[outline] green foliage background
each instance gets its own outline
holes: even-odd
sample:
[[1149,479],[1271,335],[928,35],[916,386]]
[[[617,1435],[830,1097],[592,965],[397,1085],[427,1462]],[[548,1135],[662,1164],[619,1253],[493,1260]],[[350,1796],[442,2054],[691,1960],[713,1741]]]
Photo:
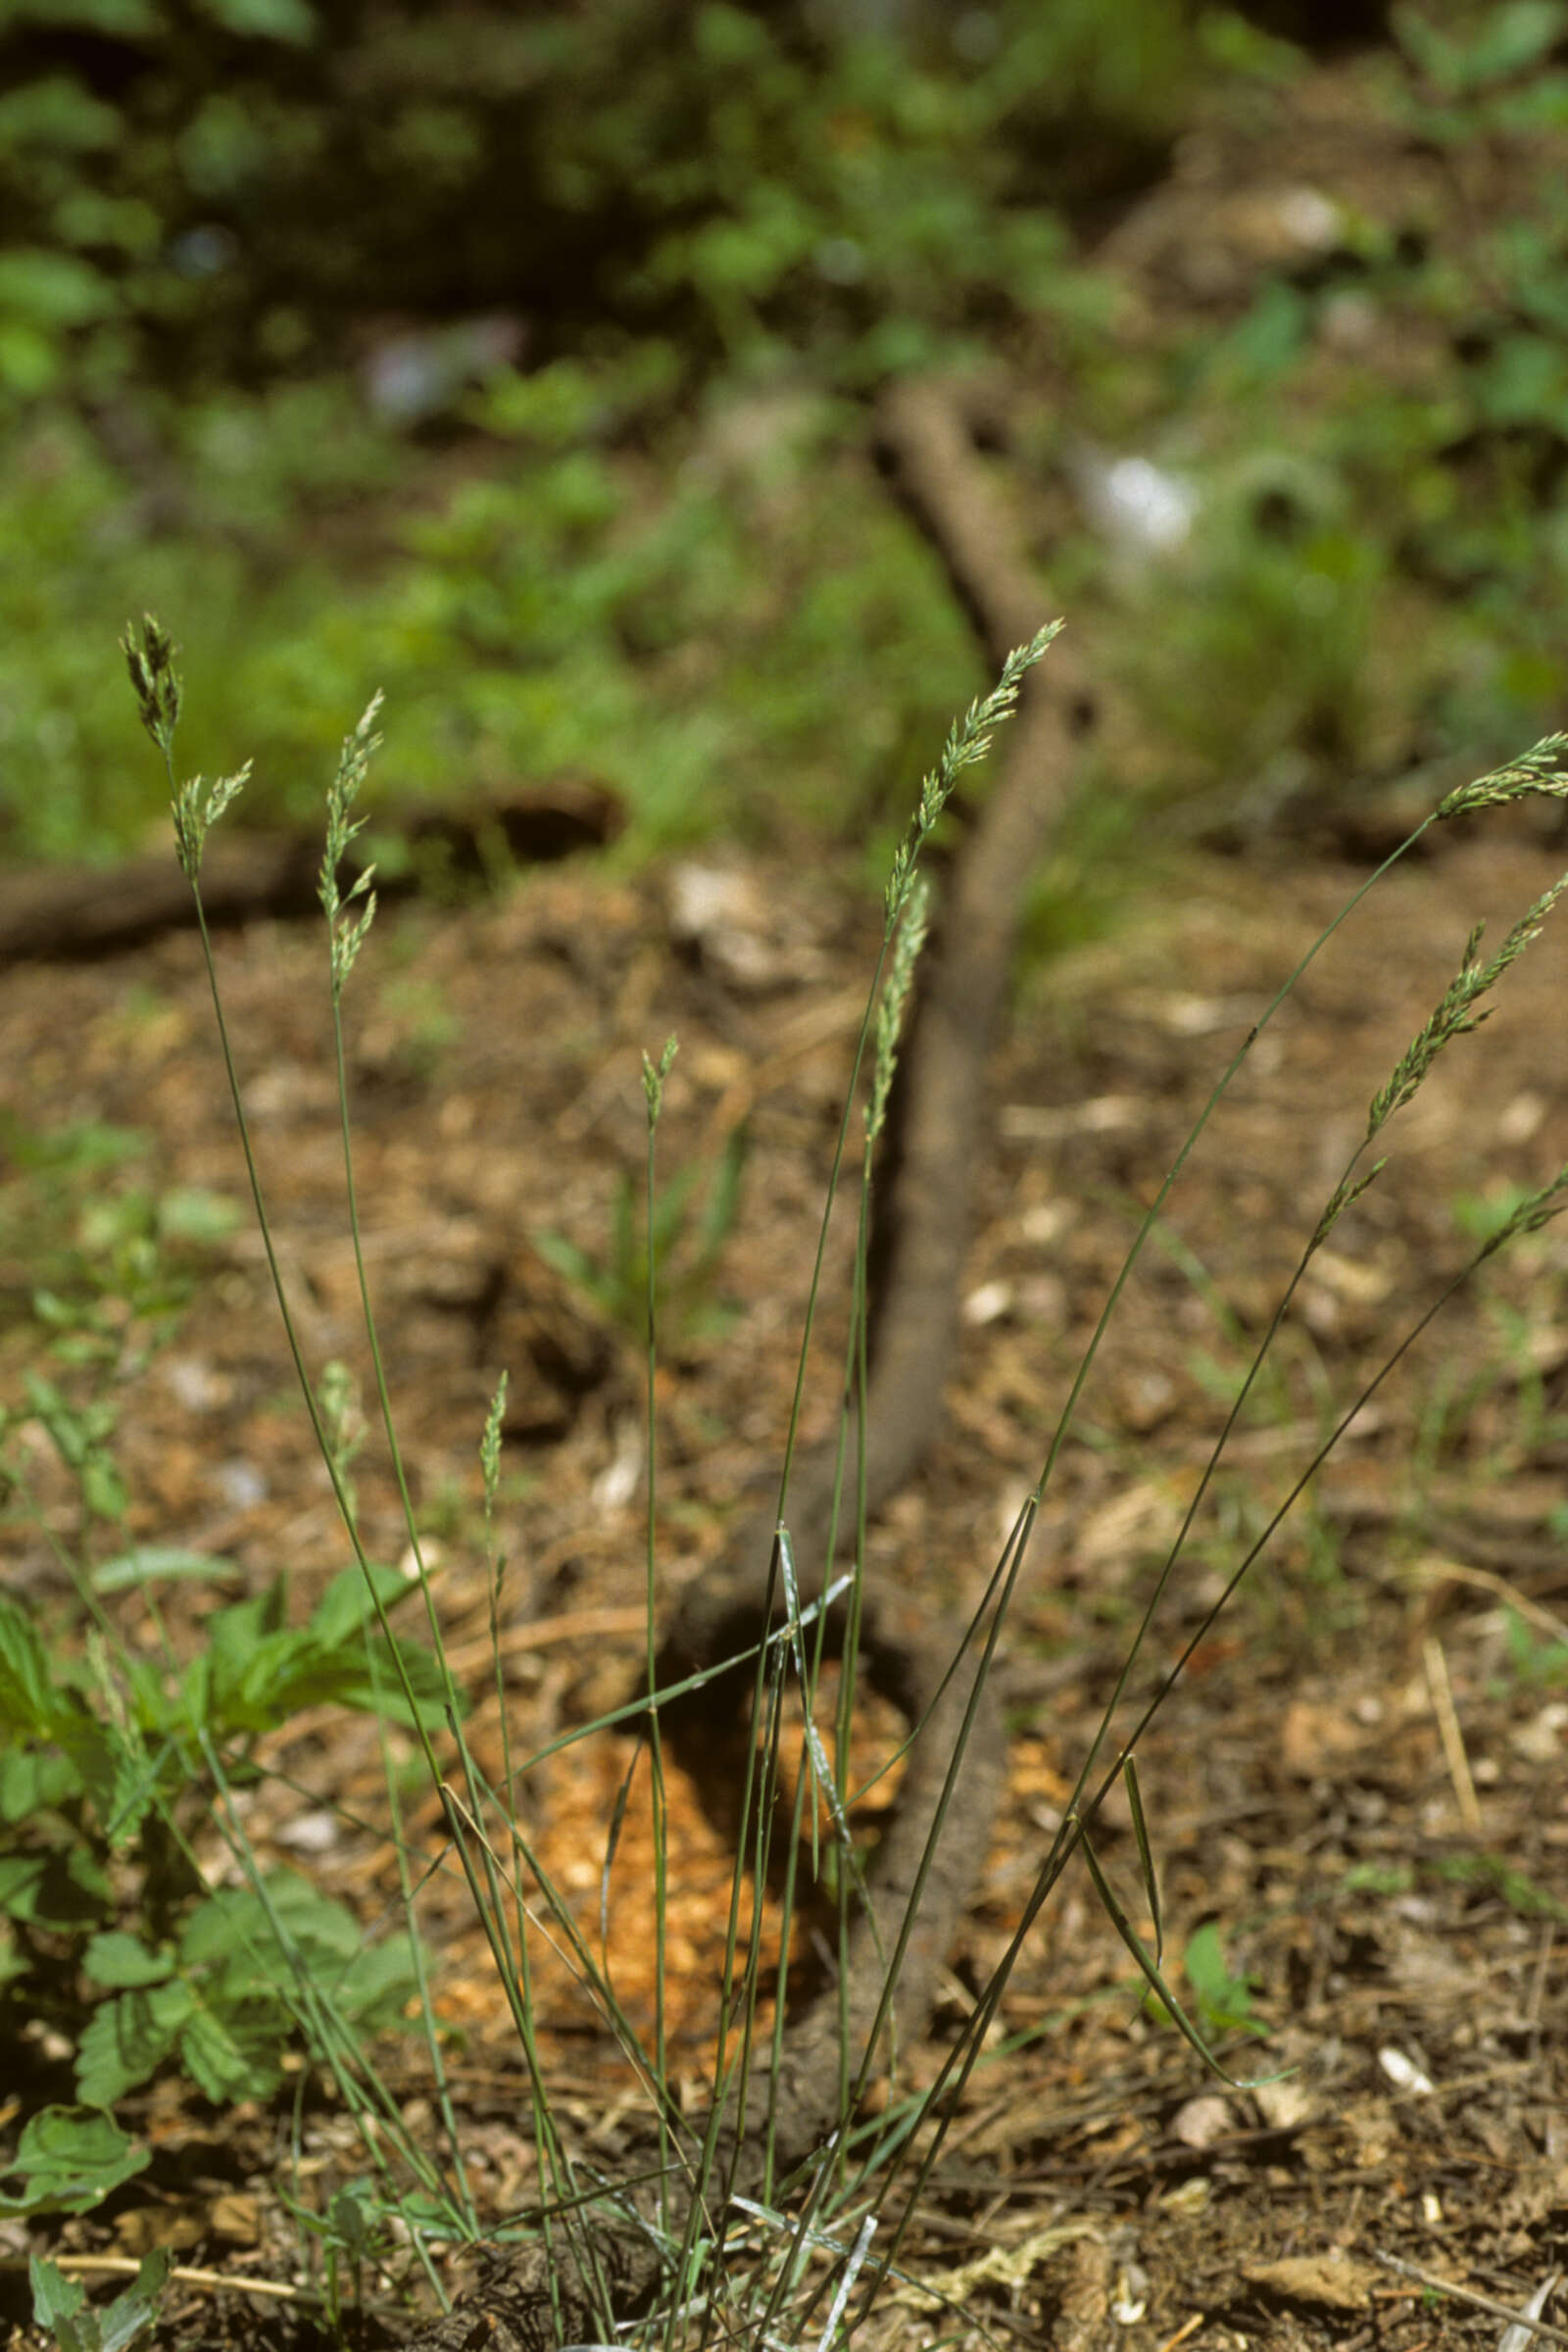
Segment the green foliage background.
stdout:
[[[312,7],[306,0],[10,0],[0,10],[0,839],[16,857],[115,856],[162,821],[105,653],[131,611],[166,613],[207,688],[187,715],[185,756],[212,771],[240,740],[259,754],[251,820],[312,810],[345,724],[380,685],[397,712],[395,793],[468,791],[575,768],[613,782],[634,811],[629,853],[710,831],[816,829],[883,854],[882,817],[907,798],[918,745],[981,681],[963,624],[929,556],[865,464],[867,398],[907,369],[1002,361],[1035,403],[1018,458],[1041,486],[1082,446],[1146,455],[1190,482],[1200,520],[1180,563],[1132,583],[1080,516],[1054,516],[1050,587],[1124,688],[1142,734],[1136,795],[1178,824],[1249,830],[1449,755],[1477,758],[1556,718],[1568,575],[1568,105],[1563,0],[1445,1],[1367,20],[1357,71],[1389,132],[1506,189],[1457,241],[1441,221],[1343,217],[1326,251],[1271,270],[1231,307],[1151,318],[1086,257],[1100,230],[1167,172],[1183,136],[1282,122],[1314,61],[1242,11],[1164,0],[738,6],[733,0]],[[1131,843],[1100,780],[1057,862],[1045,937],[1071,930]],[[1324,357],[1348,295],[1382,322],[1375,348]]]

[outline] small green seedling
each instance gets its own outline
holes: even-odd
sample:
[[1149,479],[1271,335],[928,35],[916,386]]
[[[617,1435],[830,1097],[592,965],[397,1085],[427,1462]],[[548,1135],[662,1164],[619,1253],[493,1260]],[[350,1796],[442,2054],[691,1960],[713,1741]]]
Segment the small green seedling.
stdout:
[[665,1345],[676,1349],[723,1332],[732,1324],[739,1309],[713,1291],[720,1254],[735,1223],[748,1147],[747,1129],[740,1123],[727,1135],[717,1163],[709,1176],[700,1213],[693,1215],[695,1196],[704,1172],[700,1162],[684,1164],[655,1197],[651,1242],[638,1212],[641,1187],[628,1172],[617,1183],[608,1254],[597,1258],[552,1229],[535,1231],[531,1239],[541,1257],[579,1291],[607,1323],[646,1346],[650,1253],[659,1279],[661,1332]]
[[122,2352],[154,2324],[170,2266],[168,2249],[158,2248],[144,2258],[132,2282],[100,2313],[88,2305],[82,2283],[64,2275],[54,2263],[36,2258],[29,2263],[34,2324],[51,2334],[59,2352]]

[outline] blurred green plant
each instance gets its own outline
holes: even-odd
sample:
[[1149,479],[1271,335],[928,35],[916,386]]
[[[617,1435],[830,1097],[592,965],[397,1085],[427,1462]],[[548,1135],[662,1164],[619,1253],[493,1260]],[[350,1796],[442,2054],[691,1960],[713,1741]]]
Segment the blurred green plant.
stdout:
[[[126,1652],[103,1625],[79,1654],[44,1638],[28,1613],[0,1594],[0,2019],[43,2021],[73,2051],[76,2109],[46,2105],[28,2120],[10,2165],[21,2185],[0,2190],[0,2214],[85,2211],[148,2161],[146,2149],[113,2121],[113,2108],[162,2067],[173,2064],[214,2103],[272,2095],[302,2026],[315,2056],[343,2082],[356,2072],[366,2036],[402,2025],[419,1977],[408,1932],[368,1942],[355,1916],[291,1871],[249,1871],[247,1884],[207,1891],[189,1840],[198,1824],[215,1820],[241,1857],[248,1855],[232,1799],[258,1779],[255,1742],[308,1705],[338,1704],[399,1722],[408,1708],[360,1568],[336,1577],[304,1626],[284,1623],[285,1582],[207,1617],[196,1652],[182,1670]],[[152,1549],[104,1564],[92,1582],[101,1594],[132,1581],[151,1606],[156,1582],[222,1574],[223,1563]],[[446,1722],[444,1690],[429,1654],[404,1642],[401,1654],[423,1720]],[[396,1606],[412,1589],[394,1569],[374,1570],[383,1608]]]
[[1427,1867],[1435,1879],[1494,1893],[1521,1920],[1549,1920],[1568,1927],[1568,1902],[1550,1887],[1544,1886],[1502,1854],[1483,1850],[1475,1853],[1457,1853],[1435,1856]]
[[[1117,186],[1169,138],[1198,58],[1188,13],[1173,0],[1134,0],[1111,21],[1090,0],[1041,12],[1017,0],[952,20],[935,11],[884,31],[823,7],[768,11],[710,0],[692,9],[660,0],[470,12],[462,38],[417,0],[367,17],[287,0],[73,0],[69,11],[19,0],[0,24],[8,95],[0,109],[0,185],[14,248],[0,260],[0,395],[26,401],[73,384],[99,399],[155,377],[186,387],[296,369],[340,350],[345,310],[438,318],[504,309],[562,348],[610,323],[673,332],[697,366],[808,345],[837,381],[861,383],[923,359],[996,318],[1058,310],[1069,329],[1105,299],[1075,268],[1053,201]],[[404,350],[383,394],[416,420],[449,396],[441,355]]]
[[[13,855],[79,858],[123,852],[157,813],[116,750],[112,698],[91,648],[113,618],[151,598],[187,611],[193,662],[221,699],[186,722],[194,760],[261,713],[259,816],[303,815],[293,778],[335,742],[340,709],[364,700],[367,663],[398,686],[400,789],[416,795],[587,767],[626,794],[643,848],[787,807],[880,854],[915,773],[913,747],[976,687],[975,661],[931,559],[841,452],[859,422],[834,403],[904,368],[980,353],[999,329],[1054,318],[1064,354],[1093,342],[1116,309],[1115,287],[1077,265],[1056,203],[1152,167],[1198,54],[1178,0],[1138,0],[1112,24],[1085,0],[1042,14],[1021,0],[878,36],[832,11],[631,0],[469,14],[462,38],[417,0],[368,19],[283,0],[73,0],[68,12],[21,0],[0,19],[0,180],[12,245],[0,258],[0,829]],[[467,436],[469,464],[430,495],[408,435]],[[781,434],[746,403],[781,391],[808,413]],[[707,444],[756,442],[768,442],[753,479]],[[691,424],[712,388],[722,415]],[[651,497],[650,461],[675,490]]]
[[1528,1687],[1558,1688],[1568,1683],[1568,1637],[1549,1634],[1530,1622],[1516,1609],[1506,1611],[1506,1637],[1509,1665],[1519,1681]]
[[[1084,822],[1035,895],[1034,951],[1076,937],[1119,897],[1129,843],[1202,827],[1227,837],[1313,820],[1376,782],[1553,722],[1568,612],[1568,200],[1555,155],[1565,106],[1561,0],[1395,13],[1393,41],[1355,69],[1389,129],[1492,155],[1492,198],[1461,239],[1421,213],[1372,220],[1345,204],[1325,246],[1250,276],[1237,304],[1134,320],[1115,277],[1076,259],[1061,208],[1136,187],[1200,103],[1283,128],[1304,56],[1225,8],[1058,6],[906,12],[894,37],[826,8],[696,7],[669,40],[670,0],[473,14],[462,41],[415,0],[371,18],[266,1],[74,0],[68,38],[54,9],[18,4],[1,28],[0,172],[15,242],[0,258],[0,839],[19,856],[108,856],[134,844],[157,811],[118,752],[112,694],[93,648],[129,604],[179,602],[208,698],[184,740],[210,767],[241,722],[257,736],[257,818],[304,817],[300,784],[375,674],[399,693],[398,795],[427,796],[571,769],[605,777],[632,808],[625,856],[725,827],[782,829],[803,816],[885,858],[922,740],[978,683],[973,655],[938,568],[863,468],[863,395],[905,368],[1016,352],[1027,375],[1050,346],[1050,466],[1077,430],[1175,453],[1200,495],[1190,547],[1136,593],[1140,623],[1100,631],[1138,721],[1139,756],[1087,800],[1127,809],[1130,825]],[[1086,532],[1053,545],[1056,589],[1082,605],[1108,563]]]
[[[747,1133],[744,1123],[732,1129],[715,1163],[689,1162],[661,1184],[654,1197],[651,1228],[640,1215],[641,1186],[624,1170],[616,1183],[607,1254],[596,1257],[554,1230],[535,1230],[530,1239],[541,1257],[570,1282],[609,1324],[646,1347],[651,1278],[657,1284],[660,1338],[664,1354],[678,1360],[683,1348],[727,1330],[741,1310],[713,1291],[718,1264],[736,1218],[747,1152]],[[699,1185],[705,1194],[700,1211],[693,1213]]]
[[[357,1568],[336,1576],[303,1626],[286,1623],[286,1579],[205,1619],[200,1650],[180,1669],[128,1653],[113,1664],[102,1642],[73,1656],[51,1647],[21,1604],[0,1594],[0,1697],[5,1701],[0,1758],[0,1918],[9,1922],[5,1975],[11,1980],[48,1958],[31,1939],[102,1925],[111,1905],[108,1859],[141,1845],[142,1901],[161,1920],[198,1884],[171,1818],[211,1811],[214,1789],[247,1786],[256,1777],[251,1755],[258,1739],[305,1705],[333,1703],[384,1715],[391,1721],[441,1720],[441,1694],[421,1651],[402,1645],[412,1668],[413,1706],[398,1685],[365,1580]],[[111,1593],[131,1583],[150,1599],[156,1582],[222,1576],[224,1562],[154,1548],[104,1561],[89,1578],[90,1593]],[[372,1581],[384,1611],[407,1599],[411,1587],[394,1568],[377,1567]]]
[[1568,31],[1568,8],[1562,0],[1480,0],[1445,11],[1442,21],[1429,9],[1401,0],[1390,13],[1391,29],[1418,77],[1410,109],[1426,136],[1449,140],[1467,139],[1477,132],[1561,125],[1568,117],[1568,72],[1547,65]]
[[33,2257],[28,2265],[35,2326],[49,2334],[60,2352],[122,2352],[155,2323],[172,2257],[165,2247],[143,2257],[135,2277],[101,2312],[87,2305],[84,2286],[46,2259]]
[[[1396,7],[1390,43],[1341,74],[1382,118],[1392,157],[1414,139],[1454,157],[1452,202],[1430,190],[1393,197],[1383,213],[1325,199],[1319,243],[1263,270],[1242,270],[1230,306],[1176,305],[1143,336],[1143,367],[1101,361],[1102,410],[1182,467],[1198,499],[1188,545],[1132,592],[1138,611],[1157,610],[1158,627],[1128,630],[1115,662],[1150,735],[1152,798],[1232,837],[1322,818],[1369,785],[1412,771],[1440,774],[1458,743],[1491,747],[1554,723],[1560,711],[1560,647],[1568,616],[1568,201],[1560,162],[1568,101],[1563,0],[1477,0],[1454,8]],[[1204,39],[1230,68],[1218,101],[1250,126],[1290,126],[1290,76],[1212,26]],[[1459,180],[1487,194],[1457,203]],[[1195,672],[1213,690],[1191,695]]]
[[1234,1970],[1227,1958],[1219,1924],[1211,1921],[1199,1926],[1186,1940],[1182,1961],[1197,2016],[1206,2036],[1215,2039],[1238,2033],[1266,2037],[1269,2028],[1257,2016],[1253,2002],[1254,1981],[1243,1971]]
[[[1494,1271],[1480,1289],[1493,1346],[1472,1348],[1464,1385],[1452,1379],[1445,1400],[1449,1415],[1448,1442],[1451,1448],[1474,1421],[1483,1467],[1493,1477],[1560,1444],[1568,1434],[1568,1415],[1555,1407],[1546,1370],[1554,1363],[1564,1299],[1568,1297],[1568,1262],[1549,1237],[1531,1237],[1511,1267]],[[1457,1194],[1449,1205],[1455,1229],[1468,1244],[1485,1246],[1517,1212],[1526,1188],[1516,1180],[1498,1180],[1480,1191]]]
[[1540,1886],[1503,1856],[1483,1852],[1445,1854],[1410,1863],[1369,1863],[1353,1865],[1344,1873],[1343,1884],[1347,1890],[1391,1895],[1406,1893],[1413,1887],[1433,1881],[1480,1888],[1502,1899],[1518,1918],[1529,1920],[1548,1919],[1568,1925],[1568,1905],[1556,1893]]
[[[126,497],[83,432],[53,425],[33,431],[0,496],[0,828],[14,857],[99,857],[136,845],[158,810],[149,779],[122,760],[115,700],[93,646],[145,585],[175,578],[193,613],[192,654],[218,685],[186,718],[192,757],[215,771],[239,711],[258,714],[256,816],[301,820],[310,807],[304,779],[335,739],[341,705],[363,699],[368,660],[396,679],[403,713],[394,793],[423,799],[569,771],[602,777],[622,792],[634,822],[626,856],[712,831],[815,821],[872,855],[916,757],[917,732],[973,690],[976,660],[932,557],[844,445],[852,424],[820,399],[754,410],[737,400],[709,426],[664,428],[662,448],[674,487],[658,492],[638,458],[600,437],[618,428],[621,370],[564,364],[527,378],[509,375],[476,400],[473,416],[491,454],[426,508],[377,516],[374,558],[346,576],[290,520],[255,520],[267,501],[251,479],[252,553],[211,529],[149,545],[140,529],[107,530]],[[254,474],[292,478],[290,452],[255,413]],[[191,480],[217,516],[225,514],[225,481],[195,456]],[[713,454],[750,431],[756,457]]]
[[21,1319],[51,1334],[48,1352],[63,1365],[116,1364],[122,1375],[135,1369],[169,1336],[193,1291],[198,1270],[211,1248],[232,1232],[242,1213],[233,1200],[200,1187],[115,1181],[115,1170],[129,1171],[150,1148],[142,1134],[88,1120],[36,1129],[0,1112],[0,1147],[9,1172],[0,1180],[0,1262],[7,1270],[0,1292],[0,1329]]

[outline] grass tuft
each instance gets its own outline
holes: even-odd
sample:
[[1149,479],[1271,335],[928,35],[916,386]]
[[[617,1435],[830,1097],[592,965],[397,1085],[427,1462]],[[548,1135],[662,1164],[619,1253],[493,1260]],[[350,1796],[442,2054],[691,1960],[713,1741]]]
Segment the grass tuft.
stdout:
[[[1315,1253],[1385,1165],[1359,1162],[1448,1049],[1487,1018],[1486,999],[1544,929],[1568,876],[1541,895],[1484,961],[1477,928],[1430,1017],[1396,1062],[1239,1382],[1190,1505],[1161,1564],[1020,1920],[926,2090],[908,2093],[900,2052],[885,2115],[862,2114],[926,1881],[1041,1508],[1110,1315],[1190,1152],[1261,1033],[1341,920],[1329,926],[1230,1062],[1137,1232],[979,1610],[907,1748],[963,1668],[973,1679],[906,1906],[885,1934],[855,1831],[854,1714],[865,1550],[813,1601],[797,1562],[787,1493],[831,1207],[855,1103],[863,1090],[863,1148],[835,1511],[863,1540],[870,1187],[930,903],[921,859],[959,775],[983,758],[1060,624],[1040,631],[953,727],[891,860],[881,944],[839,1134],[800,1358],[770,1570],[778,1622],[741,1657],[709,1662],[680,1689],[749,1666],[753,1711],[706,2112],[694,2120],[676,2094],[667,2031],[667,1798],[659,1679],[658,1375],[665,1307],[656,1144],[676,1041],[642,1065],[647,1133],[641,1258],[623,1252],[620,1289],[636,1281],[647,1388],[644,1688],[623,1705],[519,1757],[503,1702],[500,1776],[489,1779],[465,1736],[465,1704],[444,1650],[435,1580],[407,1485],[361,1241],[344,1032],[344,1002],[376,914],[369,872],[341,894],[336,869],[359,831],[380,696],[345,740],[329,788],[320,884],[348,1209],[383,1433],[398,1483],[414,1572],[408,1579],[366,1553],[351,1467],[358,1437],[341,1364],[309,1366],[272,1235],[202,910],[202,851],[249,771],[205,790],[173,768],[181,696],[172,638],[150,615],[123,643],[138,712],[168,770],[177,854],[201,917],[224,1068],[288,1348],[355,1560],[302,1629],[288,1624],[283,1587],[212,1614],[194,1662],[158,1619],[159,1582],[206,1570],[126,1544],[97,1572],[47,1531],[94,1627],[82,1661],[65,1665],[13,1602],[0,1601],[0,1961],[14,1984],[36,1978],[68,1938],[91,1993],[55,2002],[74,2048],[77,2108],[45,2107],[24,2124],[0,2211],[33,2221],[89,2211],[150,2156],[113,2112],[160,2067],[178,2067],[212,2099],[276,2096],[291,2035],[336,2086],[361,2137],[365,2178],[316,2209],[295,2167],[302,2262],[341,2341],[367,2273],[409,2253],[398,2283],[443,2299],[437,2242],[477,2240],[497,2224],[537,2237],[561,2327],[587,2307],[605,2342],[627,2340],[613,2274],[625,2242],[642,2247],[656,2284],[629,2341],[847,2345],[869,2319],[897,2259],[1027,1937],[1077,1858],[1155,2006],[1228,2083],[1219,2042],[1261,2030],[1212,1930],[1185,1936],[1186,2007],[1173,1989],[1155,1852],[1136,1752],[1173,1686],[1343,1433],[1450,1297],[1496,1251],[1568,1207],[1568,1171],[1507,1199],[1371,1379],[1331,1416],[1284,1501],[1256,1527],[1175,1661],[1143,1695],[1133,1687],[1209,1490]],[[540,2194],[526,2215],[488,2214],[473,2186],[418,1924],[421,1888],[392,1728],[410,1734],[487,1940],[525,2064]],[[366,1945],[353,1919],[301,1875],[265,1871],[248,1839],[240,1794],[261,1776],[257,1742],[299,1708],[327,1701],[376,1716],[403,1899],[397,1933]],[[782,1990],[769,2020],[760,1993],[769,1967],[783,1987],[792,1923],[811,1888],[835,1894],[840,1936],[838,2111],[819,2147],[791,2173],[772,2151],[775,2101],[794,2047]],[[542,2055],[534,1973],[542,1939],[565,1961],[622,2060],[650,2126],[645,2162],[607,2178],[570,2131]],[[514,1791],[562,1746],[630,1722],[641,1737],[607,1828],[597,1935],[536,1852]],[[611,1871],[645,1748],[655,1836],[655,2017],[645,2039],[617,2000],[607,1952]],[[33,1407],[85,1495],[84,1524],[124,1521],[125,1501],[105,1469],[110,1426],[38,1381]],[[439,2132],[423,2146],[371,2060],[366,2034],[399,2011],[422,2032]],[[1559,735],[1444,800],[1397,853],[1440,818],[1567,790]],[[507,1382],[502,1376],[478,1439],[496,1692],[505,1701],[500,1630],[508,1563],[496,1531]],[[1137,1900],[1117,1890],[1096,1843],[1101,1809],[1115,1783],[1126,1788],[1138,1859]],[[103,1592],[131,1581],[161,1629],[161,1662],[130,1655],[102,1609]],[[864,1918],[882,1990],[863,2042],[852,2036],[845,1954]],[[47,2262],[35,2275],[35,2312],[62,2345],[88,2342],[79,2301]],[[843,1601],[847,1622],[831,1739],[819,1728],[829,1609]],[[150,2270],[103,2320],[110,2332],[150,2326],[162,2277]],[[204,1879],[190,1833],[204,1808],[221,1831],[231,1884]],[[737,2173],[739,2142],[760,2115],[769,2149],[760,2181]],[[783,1883],[781,1943],[764,1950],[760,1886]]]

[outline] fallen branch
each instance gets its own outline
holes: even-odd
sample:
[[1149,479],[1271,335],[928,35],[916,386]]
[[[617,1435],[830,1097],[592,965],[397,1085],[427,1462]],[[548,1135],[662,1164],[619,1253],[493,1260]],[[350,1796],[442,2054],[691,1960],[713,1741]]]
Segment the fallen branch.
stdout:
[[[190,887],[173,857],[159,853],[101,868],[44,866],[0,874],[0,966],[24,960],[82,960],[131,948],[167,931],[195,926]],[[521,864],[552,861],[581,849],[607,846],[621,829],[623,814],[613,793],[596,784],[564,779],[532,791],[460,808],[416,808],[401,813],[397,827],[412,856],[406,872],[376,876],[382,899],[412,894],[433,867],[458,876],[483,878],[495,852]],[[202,871],[203,903],[210,928],[228,928],[255,919],[319,918],[320,828],[286,833],[217,836],[206,847]],[[345,889],[367,861],[351,853],[342,862]]]

